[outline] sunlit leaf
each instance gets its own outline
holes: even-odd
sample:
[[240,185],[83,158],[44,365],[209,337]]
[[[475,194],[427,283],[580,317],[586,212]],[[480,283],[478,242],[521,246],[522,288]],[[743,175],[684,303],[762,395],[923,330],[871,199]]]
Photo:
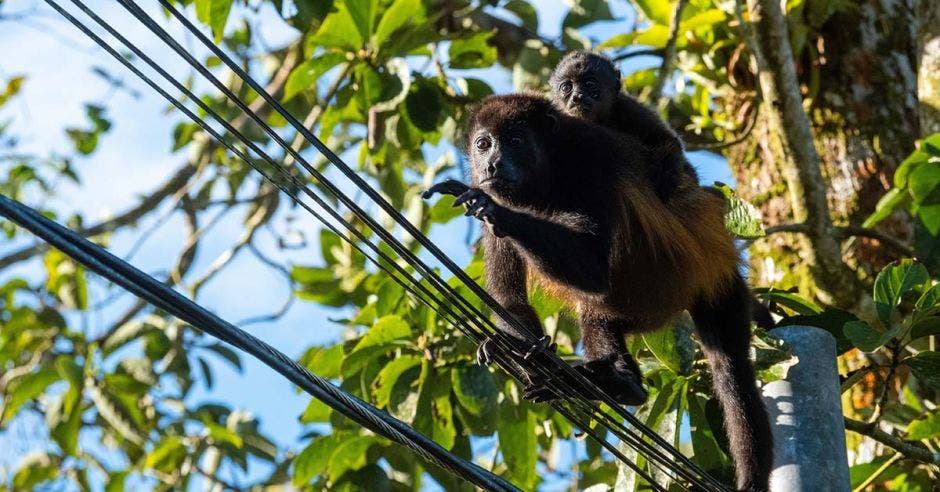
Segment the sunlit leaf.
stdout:
[[888,266],[881,271],[875,280],[874,289],[874,298],[878,314],[882,321],[886,322],[890,319],[893,309],[899,305],[902,298],[905,294],[913,289],[918,288],[928,281],[929,276],[925,267],[921,264],[909,259],[903,259],[898,262]]
[[451,371],[451,379],[455,394],[461,406],[474,415],[489,414],[495,410],[498,390],[491,374],[488,369],[475,365],[467,365],[456,368]]
[[925,351],[919,353],[913,357],[906,359],[906,363],[910,367],[911,371],[921,383],[936,390],[940,390],[940,352]]

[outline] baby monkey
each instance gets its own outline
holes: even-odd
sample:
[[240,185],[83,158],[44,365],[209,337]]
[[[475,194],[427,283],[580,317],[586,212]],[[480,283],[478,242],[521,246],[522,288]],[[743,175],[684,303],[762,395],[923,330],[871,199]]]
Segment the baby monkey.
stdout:
[[611,61],[600,55],[585,51],[569,52],[559,63],[550,78],[551,99],[559,110],[571,116],[585,119],[636,139],[651,152],[652,158],[646,171],[655,191],[661,199],[666,200],[673,194],[680,182],[680,175],[684,173],[697,177],[695,171],[684,156],[682,142],[674,131],[661,119],[657,113],[631,96],[621,92],[621,74]]

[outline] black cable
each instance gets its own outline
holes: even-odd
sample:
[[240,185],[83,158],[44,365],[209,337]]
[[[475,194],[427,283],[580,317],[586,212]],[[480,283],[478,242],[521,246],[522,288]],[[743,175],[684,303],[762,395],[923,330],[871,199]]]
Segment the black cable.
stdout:
[[304,390],[352,420],[377,433],[412,450],[424,459],[469,480],[486,490],[517,491],[514,486],[491,472],[458,457],[404,423],[349,394],[310,372],[271,346],[250,334],[230,324],[153,278],[70,230],[44,217],[35,210],[0,194],[0,213],[43,239],[89,269],[195,327],[235,346],[254,356]]
[[[402,281],[393,274],[387,269],[383,268],[383,270],[384,270],[392,276],[395,281],[404,287],[412,294],[416,296],[420,300],[426,304],[433,308],[430,304],[426,298],[416,293],[413,289],[409,289],[406,285],[404,285]],[[348,241],[350,240],[344,236],[345,235],[340,234],[328,223],[325,220],[307,207],[304,208],[306,208],[313,213],[315,217],[316,217],[322,222],[329,227],[336,233],[341,237],[342,237]],[[445,316],[445,318],[450,318],[451,322],[456,325],[458,325],[461,323],[457,322],[455,323],[453,320],[455,316],[453,312],[448,310],[449,312],[448,316]],[[615,431],[615,434],[619,434],[621,438],[627,437],[626,441],[633,441],[638,438],[631,436],[625,436],[621,433]],[[250,144],[250,141],[248,141],[241,135],[236,132],[235,132],[239,138],[240,137],[245,142]],[[609,420],[610,416],[603,412],[599,412],[604,415],[605,419],[605,420]],[[394,265],[397,265],[388,258],[386,257],[382,258],[388,262],[392,262],[390,263]],[[110,32],[114,35],[119,36],[119,35],[109,29],[109,33]],[[269,157],[263,156],[268,160],[274,165],[273,161],[271,161]],[[191,95],[192,98],[198,102],[199,102],[199,99]],[[217,115],[215,115],[216,119],[218,119],[224,123],[226,121],[219,119]],[[372,259],[374,261],[381,266],[381,263],[376,260]],[[423,289],[425,294],[431,295],[425,290],[427,289]],[[409,276],[406,278],[408,278],[414,282],[414,279]],[[363,241],[365,242],[371,246],[373,245],[367,241]],[[82,9],[84,10],[91,15],[94,15],[87,11],[87,9]],[[280,167],[275,165],[275,167],[280,170],[282,170]],[[329,211],[330,210],[328,207],[324,207],[325,209]],[[127,46],[127,44],[126,40],[121,40],[126,44]],[[165,72],[161,74],[167,77],[167,76]],[[348,228],[349,228],[348,223],[347,224],[343,224]],[[110,27],[105,24],[103,24],[106,28]],[[95,19],[100,23],[101,23],[100,19]],[[355,227],[350,229],[351,230],[355,231]],[[271,179],[270,177],[266,175],[267,179]],[[405,275],[407,275],[407,273],[405,272],[401,272]],[[303,184],[299,186],[303,189]],[[173,99],[168,98],[169,100],[173,101]],[[634,443],[637,444],[645,444],[643,443]],[[296,200],[298,198],[294,197],[292,197]],[[669,463],[668,459],[665,462]],[[140,76],[142,75],[138,73],[139,77]],[[171,77],[170,80],[174,80]],[[252,149],[256,151],[258,150],[256,149]],[[364,240],[361,237],[360,240]],[[652,451],[656,451],[654,448]],[[323,206],[322,202],[320,205]],[[643,477],[647,479],[649,478],[645,477]],[[232,129],[230,128],[230,130],[234,130]],[[249,163],[252,161],[248,161]],[[420,282],[418,285],[420,286]],[[655,454],[659,454],[658,452]],[[140,55],[139,53],[136,54]],[[166,97],[165,93],[164,96]],[[283,190],[286,191],[287,193],[287,190]],[[290,194],[289,191],[288,194]],[[232,150],[234,149],[229,149]]]
[[[507,322],[514,325],[523,334],[529,330],[517,320],[496,301],[394,207],[347,165],[308,129],[289,112],[248,74],[172,5],[166,0],[158,1],[208,48],[280,114],[311,144],[398,223],[417,241],[442,263],[492,310]],[[605,402],[615,411],[681,462],[704,477],[712,478],[699,467],[627,411],[592,382],[555,356],[555,366],[575,380],[582,390],[588,391],[588,397]],[[128,0],[117,0],[126,7],[131,4],[137,13],[133,14],[150,27],[152,31],[166,42],[175,42],[165,31],[154,23],[145,12]],[[188,60],[195,69],[204,68],[183,49],[179,54]],[[320,173],[314,169],[308,168],[318,179],[322,179]],[[214,79],[211,73],[203,73],[207,78]],[[163,32],[162,37],[153,27]],[[222,84],[223,93],[227,91]],[[719,485],[715,479],[710,480]],[[140,19],[141,15],[148,20]]]

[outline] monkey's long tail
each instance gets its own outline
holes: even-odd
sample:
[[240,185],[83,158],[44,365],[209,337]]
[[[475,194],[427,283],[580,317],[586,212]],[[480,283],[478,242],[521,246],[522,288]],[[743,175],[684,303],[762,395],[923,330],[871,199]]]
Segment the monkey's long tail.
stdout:
[[773,460],[773,444],[769,419],[757,387],[754,371],[749,359],[750,327],[753,294],[749,290],[742,278],[736,275],[733,285],[724,296],[710,303],[700,303],[692,312],[697,331],[713,375],[713,386],[724,413],[724,422],[734,463],[738,489],[749,491],[767,491],[769,478]]

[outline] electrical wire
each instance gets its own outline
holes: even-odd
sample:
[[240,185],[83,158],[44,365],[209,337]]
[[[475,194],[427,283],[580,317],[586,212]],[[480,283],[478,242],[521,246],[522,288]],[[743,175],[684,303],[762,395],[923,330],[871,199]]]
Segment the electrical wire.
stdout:
[[[232,69],[260,94],[293,125],[299,130],[302,135],[322,152],[336,166],[346,174],[371,198],[377,203],[419,242],[428,241],[425,245],[432,254],[436,257],[443,256],[443,258],[438,258],[473,291],[483,290],[460,269],[455,265],[442,253],[424,236],[418,231],[393,207],[382,199],[380,195],[363,180],[324,145],[289,114],[269,95],[233,62],[229,59],[227,55],[216,47],[177,11],[170,5],[161,0],[165,7],[184,24],[187,28],[195,34],[218,56]],[[355,215],[365,220],[370,227],[381,236],[380,232],[384,230],[381,226],[376,227],[375,223],[364,219],[371,219],[371,217],[350,200],[343,200],[344,195],[335,187],[321,174],[301,157],[289,146],[281,139],[277,133],[272,130],[259,118],[244,105],[237,96],[234,95],[197,61],[193,58],[181,47],[172,40],[167,33],[156,25],[149,16],[132,3],[123,0],[119,0],[122,5],[150,29],[156,35],[162,39],[172,48],[178,53],[192,66],[221,90],[234,102],[264,129],[289,153],[294,157],[295,162],[298,162],[322,184],[327,184],[326,188],[334,194],[337,198],[351,209]],[[679,463],[673,462],[669,465],[678,469],[676,474],[685,478],[696,485],[702,486],[702,483],[693,475],[698,475],[708,482],[706,489],[722,489],[725,487],[716,481],[699,469],[685,457],[675,450],[659,436],[647,428],[644,430],[645,426],[629,413],[624,411],[613,401],[610,405],[619,413],[626,414],[625,418],[629,421],[631,416],[636,421],[631,421],[634,426],[646,434],[653,441],[669,453],[674,455],[678,453]],[[424,274],[426,279],[442,294],[448,297],[448,301],[456,301],[455,307],[459,308],[466,314],[472,315],[471,319],[484,316],[470,304],[470,309],[466,309],[469,304],[442,280],[437,275],[434,271],[425,265],[405,247],[398,245],[398,241],[393,238],[383,237],[390,246],[407,262],[416,268]],[[610,415],[595,407],[585,410],[594,414],[594,418],[614,427],[609,430],[626,442],[638,448],[644,448],[637,450],[644,454],[652,454],[646,458],[652,462],[660,461],[668,464],[671,460],[660,452],[656,447],[646,444],[642,439],[634,435],[625,427],[621,424],[613,420]],[[387,269],[383,268],[394,280],[405,288],[410,293],[426,304],[433,308],[433,304],[429,302],[428,296],[435,301],[440,300],[428,292],[420,282],[416,282],[412,277],[402,270],[397,273],[406,275],[409,280],[424,291],[419,294],[413,289],[408,287],[400,278]],[[466,323],[469,320],[462,320],[445,304],[443,305],[447,307],[447,314],[444,318],[459,327],[462,325],[464,331],[478,341],[481,336],[486,337],[488,334],[480,328],[478,322],[476,329]],[[515,339],[500,339],[500,335],[505,335],[498,331],[494,333],[489,334],[490,338],[496,339],[503,348],[507,348],[518,350],[521,348]],[[570,397],[578,393],[578,391],[570,387],[570,385],[556,385],[554,389],[559,396],[566,397]],[[107,29],[112,35],[116,37],[129,48],[133,46],[124,39],[105,23],[98,18],[94,18],[98,23]],[[315,217],[329,227],[332,231],[353,244],[354,242],[339,232],[327,222],[324,218],[305,206]],[[316,195],[310,192],[307,187],[300,183],[300,189],[305,190],[305,193],[316,201],[323,208],[329,212],[331,209],[328,205],[317,199]],[[251,147],[254,145],[249,140],[228,125],[227,130]],[[283,168],[275,163],[271,158],[262,154],[257,147],[251,149],[259,154],[267,161],[273,165],[276,170],[283,172]],[[340,216],[330,214],[335,219],[340,220],[344,227],[351,231],[356,235],[357,229],[353,227]],[[384,257],[380,258],[386,263],[400,267],[397,263],[383,253],[376,247],[375,251]],[[540,374],[550,377],[554,374],[551,371],[557,368],[537,367]],[[170,101],[173,102],[176,100],[157,87],[152,82],[148,82],[154,88]],[[501,363],[505,368],[510,369],[513,363],[519,363],[519,361],[508,360]],[[90,11],[79,2],[73,0],[86,14],[93,15]],[[691,472],[685,472],[678,466],[680,463],[687,466],[691,465]],[[357,239],[373,247],[372,243],[367,240],[359,234]],[[208,112],[225,126],[225,120],[220,118],[210,110]],[[498,315],[501,308],[495,301],[492,301],[496,307],[490,306]],[[219,135],[210,131],[209,133],[213,135],[219,142],[226,142]],[[268,175],[261,169],[259,169],[266,178],[277,184],[279,183]],[[570,367],[559,359],[557,362],[570,371]],[[199,123],[200,119],[191,113],[186,114]],[[480,296],[488,305],[487,296],[484,291]],[[164,72],[160,74],[172,82],[176,82]],[[190,99],[198,103],[201,101],[190,93]],[[502,316],[509,322],[516,321],[511,316]],[[147,82],[146,76],[139,72],[134,72],[139,76]],[[585,411],[584,402],[574,402],[579,404],[581,410]],[[250,165],[253,161],[246,156],[239,156],[246,160]],[[645,475],[643,478],[653,484],[656,482]],[[110,53],[120,60],[125,61],[115,52]],[[372,260],[381,267],[383,263],[373,258]],[[287,173],[293,182],[296,179],[292,174]],[[278,187],[290,195],[292,193],[280,186]],[[584,426],[582,422],[581,426],[583,430],[588,430],[589,426]],[[159,71],[159,65],[155,66],[151,64],[151,66]],[[177,106],[186,113],[188,111],[183,107]],[[622,455],[617,458],[628,461]],[[211,130],[207,125],[203,127],[208,131]],[[616,449],[612,450],[608,448],[617,456]],[[134,52],[139,56],[141,56],[141,52]],[[483,317],[484,321],[489,321],[487,317]],[[85,33],[90,35],[90,32],[83,30]],[[598,440],[604,442],[603,438],[598,438]],[[587,386],[593,386],[589,381]],[[205,111],[207,107],[200,107]],[[491,325],[491,323],[484,323],[484,325]],[[72,22],[78,27],[78,23]],[[292,183],[297,186],[297,182]],[[580,376],[580,374],[575,373],[575,375]],[[581,420],[582,419],[576,419],[572,421]],[[235,150],[233,147],[229,150]],[[185,87],[181,88],[185,91]],[[295,196],[295,200],[299,200]],[[104,47],[105,45],[99,42]],[[520,379],[517,374],[517,379]]]
[[250,334],[228,323],[157,280],[132,266],[72,231],[48,219],[32,209],[0,194],[0,213],[43,239],[89,269],[191,325],[252,355],[310,394],[359,424],[410,449],[426,460],[489,490],[514,491],[519,490],[500,477],[475,464],[458,457],[404,423],[349,394],[310,372],[271,346]]

